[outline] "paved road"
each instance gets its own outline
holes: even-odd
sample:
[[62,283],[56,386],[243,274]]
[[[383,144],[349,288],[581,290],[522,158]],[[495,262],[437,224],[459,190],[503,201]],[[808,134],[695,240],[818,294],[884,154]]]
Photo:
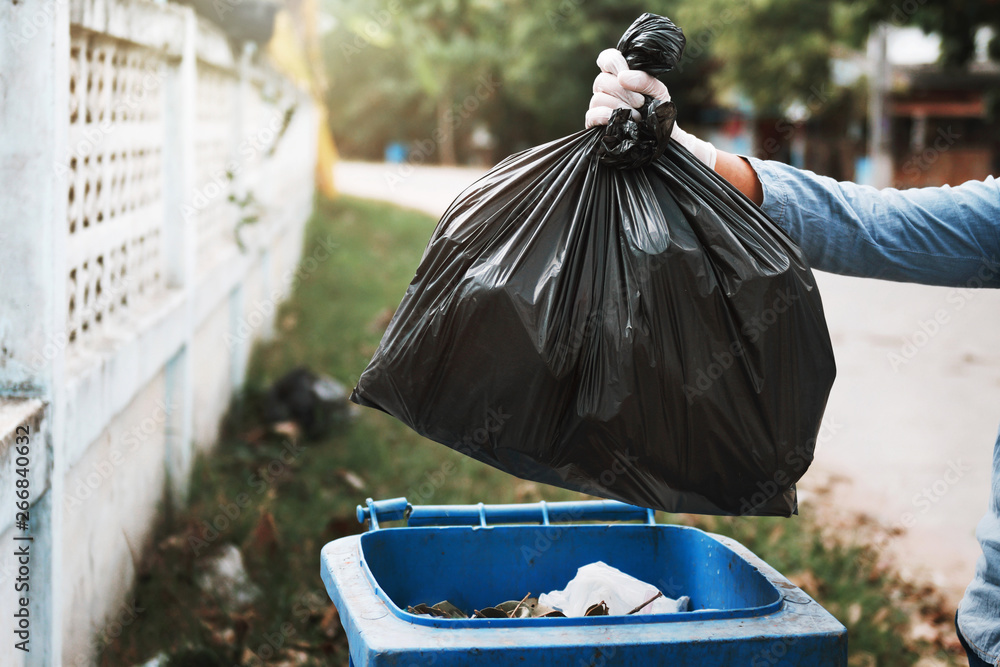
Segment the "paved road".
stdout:
[[[838,362],[839,375],[831,396],[814,465],[799,485],[804,498],[833,486],[823,505],[869,515],[885,526],[905,529],[886,543],[904,573],[936,582],[955,603],[971,577],[979,549],[974,537],[975,526],[987,507],[992,449],[1000,417],[1000,349],[996,346],[1000,324],[1000,293],[924,287],[817,274]],[[336,169],[337,186],[345,193],[390,201],[439,216],[455,196],[482,174],[483,170],[457,168],[411,167],[343,162]]]
[[459,193],[485,173],[487,169],[458,167],[426,167],[402,164],[391,164],[339,161],[336,166],[334,174],[336,186],[339,191],[350,195],[393,202],[406,207],[419,210],[439,218]]

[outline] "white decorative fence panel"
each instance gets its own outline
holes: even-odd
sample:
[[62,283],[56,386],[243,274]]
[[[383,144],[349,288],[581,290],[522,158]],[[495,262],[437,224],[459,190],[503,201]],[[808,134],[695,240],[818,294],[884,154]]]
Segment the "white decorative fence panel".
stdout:
[[164,220],[163,183],[163,150],[165,139],[162,81],[169,66],[164,58],[151,50],[83,30],[71,29],[69,87],[70,102],[69,117],[67,280],[67,317],[71,347],[85,338],[96,336],[104,323],[127,309],[136,307],[163,289],[162,231]]
[[235,121],[238,113],[239,81],[234,72],[199,62],[197,87],[195,152],[196,172],[196,191],[190,211],[197,211],[197,221],[199,262],[202,267],[211,262],[214,252],[235,242],[236,222],[236,207],[231,198],[235,196],[233,190],[235,143],[239,134]]
[[[24,600],[30,613],[30,652],[19,651],[9,639],[0,645],[0,665],[86,665],[127,598],[133,576],[132,553],[147,541],[157,507],[184,498],[193,455],[213,443],[230,395],[241,384],[253,339],[270,331],[270,322],[246,329],[247,314],[274,313],[274,301],[288,294],[312,206],[317,120],[310,98],[251,48],[233,49],[221,31],[179,4],[138,0],[20,0],[0,8],[0,183],[0,449],[0,498],[11,511],[0,512],[0,534],[5,554],[18,538],[33,545],[31,593]],[[19,600],[10,596],[19,565],[9,554],[0,558],[0,632],[10,639],[18,629]],[[19,426],[31,430],[26,482],[18,486]],[[14,518],[18,489],[27,495],[27,516]]]

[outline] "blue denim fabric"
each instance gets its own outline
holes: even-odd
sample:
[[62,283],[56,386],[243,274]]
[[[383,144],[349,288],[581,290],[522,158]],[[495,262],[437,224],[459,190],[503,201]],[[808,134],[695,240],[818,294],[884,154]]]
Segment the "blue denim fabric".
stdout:
[[956,633],[963,649],[966,653],[970,667],[990,667],[989,663],[983,661],[971,647],[964,637],[962,632],[958,625],[958,614],[956,613],[955,621],[956,629]]
[[[763,209],[800,245],[813,268],[840,274],[963,288],[1000,287],[1000,184],[989,176],[985,181],[965,183],[961,186],[904,190],[881,189],[840,182],[780,163],[748,158],[764,187]],[[976,531],[983,553],[958,610],[957,626],[975,654],[989,665],[1000,666],[1000,435],[994,447],[990,504]]]

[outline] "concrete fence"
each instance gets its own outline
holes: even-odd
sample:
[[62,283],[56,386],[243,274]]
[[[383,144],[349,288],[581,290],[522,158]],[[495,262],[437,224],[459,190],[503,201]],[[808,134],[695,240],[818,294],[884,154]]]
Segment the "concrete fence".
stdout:
[[129,0],[10,0],[0,4],[0,589],[0,665],[83,665],[92,662],[98,637],[111,636],[140,612],[129,605],[136,563],[163,502],[184,500],[193,456],[211,447],[233,391],[242,384],[251,344],[269,333],[274,306],[288,293],[302,248],[303,227],[312,210],[317,117],[308,95],[274,70],[253,47],[233,47],[218,29],[180,5]]

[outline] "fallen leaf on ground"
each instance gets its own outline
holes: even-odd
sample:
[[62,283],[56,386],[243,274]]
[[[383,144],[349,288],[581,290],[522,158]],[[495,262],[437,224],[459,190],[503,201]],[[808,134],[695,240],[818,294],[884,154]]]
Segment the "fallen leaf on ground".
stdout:
[[848,623],[854,625],[860,621],[863,611],[861,604],[857,602],[850,604],[850,606],[847,613]]
[[524,480],[516,482],[513,492],[515,502],[524,502],[526,501],[540,498],[540,493],[538,485],[536,483]]
[[910,636],[913,641],[921,641],[934,642],[938,640],[940,634],[937,628],[926,622],[920,622],[912,625],[910,629]]
[[948,667],[948,662],[941,660],[931,657],[924,657],[914,664],[914,667]]
[[798,572],[788,575],[788,579],[796,586],[811,595],[816,595],[820,588],[820,582],[811,570],[803,570]]
[[280,546],[280,542],[276,525],[273,515],[269,510],[263,510],[253,530],[250,541],[251,546],[258,551],[266,551],[272,553]]
[[227,645],[231,646],[235,644],[237,634],[233,628],[226,628],[219,631],[213,631],[212,636],[213,641],[217,644]]
[[341,467],[340,469],[336,470],[336,474],[355,490],[358,491],[364,491],[366,487],[364,480],[359,475],[352,471]]
[[257,426],[250,429],[239,436],[244,441],[251,444],[255,444],[261,441],[266,435],[266,429],[262,426]]
[[295,421],[283,421],[271,425],[272,432],[282,435],[294,441],[298,441],[301,436],[301,428]]
[[866,652],[857,652],[850,656],[848,663],[849,667],[878,667],[877,659],[873,654]]
[[363,525],[358,522],[356,516],[352,514],[353,515],[337,516],[330,518],[325,527],[325,534],[331,539],[335,539],[343,536],[355,534],[363,531]]
[[377,334],[383,333],[387,328],[391,320],[395,313],[395,308],[387,307],[379,311],[373,319],[369,323],[367,328],[369,332]]
[[332,639],[340,633],[341,625],[339,617],[339,613],[335,605],[330,604],[324,613],[320,623],[320,627],[323,634],[327,637]]

